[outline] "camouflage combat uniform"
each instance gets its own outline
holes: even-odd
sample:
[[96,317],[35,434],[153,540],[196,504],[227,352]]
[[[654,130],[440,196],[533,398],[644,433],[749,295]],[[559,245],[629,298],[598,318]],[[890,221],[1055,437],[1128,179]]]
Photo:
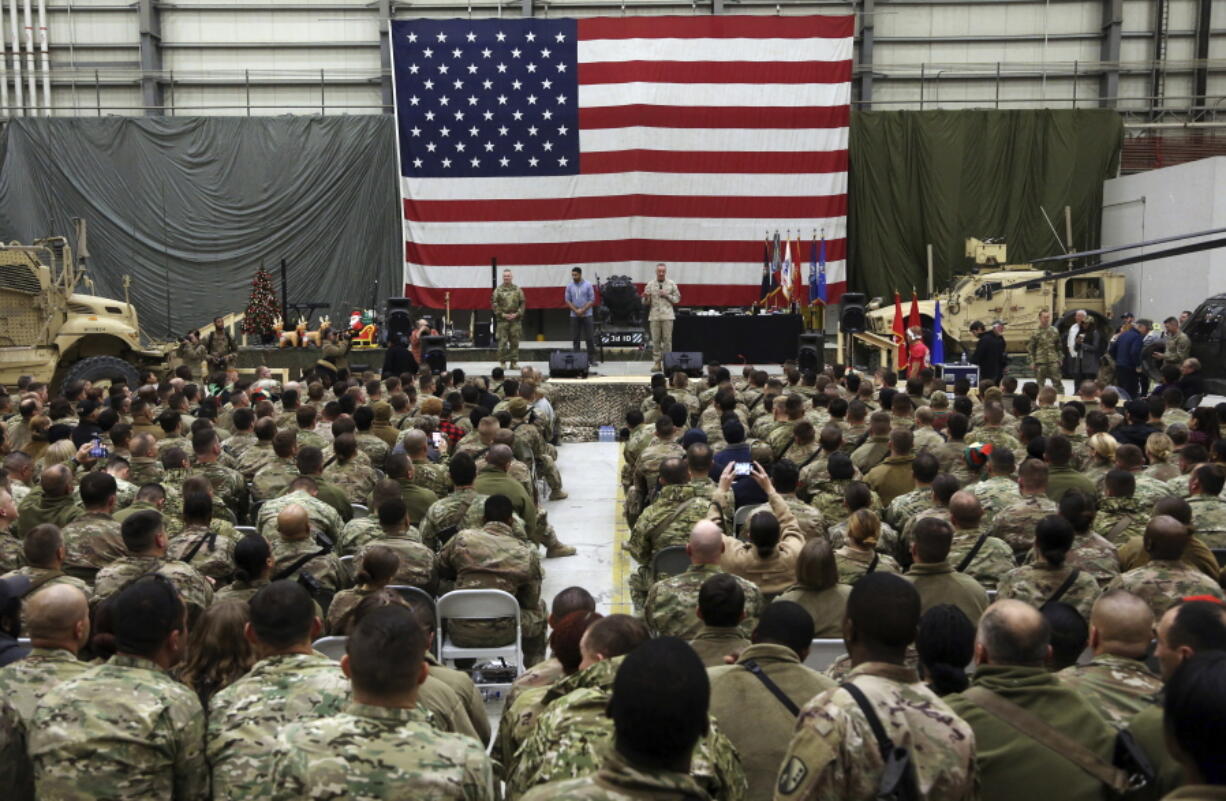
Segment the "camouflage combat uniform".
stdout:
[[975,484],[968,489],[979,501],[983,511],[983,516],[981,522],[984,526],[990,525],[998,512],[1006,507],[1014,504],[1021,500],[1020,490],[1015,479],[1002,476],[993,476]]
[[1135,488],[1134,497],[1142,511],[1148,514],[1156,502],[1164,498],[1173,496],[1169,486],[1164,482],[1138,472],[1134,473],[1135,481]]
[[1105,590],[1124,589],[1144,599],[1150,606],[1156,621],[1172,605],[1181,598],[1193,595],[1209,595],[1219,599],[1225,597],[1219,584],[1195,568],[1180,561],[1155,559],[1144,565],[1124,573],[1111,581]]
[[1162,364],[1179,366],[1190,356],[1191,339],[1183,331],[1178,331],[1172,336],[1164,331],[1162,338],[1166,348],[1162,356]]
[[121,525],[108,514],[101,512],[87,512],[61,529],[66,552],[64,564],[66,571],[88,581],[100,570],[128,553],[121,534]]
[[107,662],[85,672],[49,691],[35,710],[30,728],[29,749],[40,799],[174,799],[178,801],[206,801],[209,797],[208,769],[203,754],[204,715],[195,693],[175,680],[155,663],[135,656],[115,655]]
[[635,465],[631,488],[627,491],[625,501],[625,515],[629,524],[634,525],[648,501],[647,496],[655,489],[660,466],[665,459],[673,457],[684,458],[686,453],[675,441],[663,442],[657,439],[644,448]]
[[282,495],[300,474],[294,459],[279,457],[274,453],[273,457],[261,468],[254,474],[252,492],[252,497],[257,500],[265,501]]
[[233,514],[240,518],[245,515],[248,503],[248,493],[245,479],[241,473],[216,462],[195,465],[190,472],[191,476],[201,475],[207,478],[213,489],[214,497],[220,499]]
[[703,494],[690,484],[663,486],[656,498],[637,519],[625,549],[638,564],[636,572],[629,579],[630,592],[636,608],[642,608],[651,585],[651,563],[654,555],[665,547],[687,544],[694,524],[706,517],[710,506],[710,494]]
[[[982,545],[969,565],[963,572],[977,580],[986,589],[994,589],[999,581],[1016,566],[1012,549],[1002,540],[989,535],[984,540]],[[973,529],[955,529],[951,547],[946,561],[957,569],[978,540],[985,527],[981,525]]]
[[894,498],[890,503],[882,517],[882,522],[887,523],[896,530],[902,530],[912,517],[919,512],[934,505],[931,485],[913,489]]
[[[499,522],[487,522],[483,529],[462,530],[444,546],[439,554],[438,565],[441,578],[455,578],[455,589],[498,589],[509,593],[518,600],[521,611],[521,633],[526,662],[530,663],[543,658],[546,613],[540,595],[543,572],[536,549],[516,538],[510,526]],[[514,640],[513,623],[508,619],[494,620],[453,620],[447,624],[453,642],[462,647],[503,646]]]
[[[828,525],[836,521],[843,521],[849,516],[843,502],[846,487],[853,479],[828,479],[817,483],[813,485],[810,505],[818,510]],[[871,499],[869,508],[880,515],[884,507],[880,498],[876,491],[871,491]]]
[[1010,504],[997,511],[988,528],[990,535],[1006,542],[1017,555],[1033,548],[1036,524],[1044,517],[1057,514],[1059,507],[1042,493],[1031,495],[1023,495],[1020,500]]
[[[914,668],[870,661],[856,666],[847,677],[869,700],[892,743],[909,749],[920,799],[951,801],[978,798],[975,740],[973,730],[919,680]],[[846,690],[835,688],[821,693],[804,706],[798,719],[796,733],[783,759],[775,794],[776,801],[813,801],[838,798],[862,799],[875,798],[884,763],[871,728],[853,697]]]
[[433,463],[425,459],[414,459],[413,463],[414,475],[412,483],[432,491],[440,499],[447,497],[454,489],[448,469],[445,465]]
[[319,553],[322,549],[311,537],[305,539],[290,541],[278,538],[272,545],[272,554],[275,564],[273,570],[274,577],[287,569],[308,554],[319,554],[302,565],[286,578],[293,579],[303,572],[310,574],[325,588],[333,593],[350,584],[348,570],[334,553]]
[[210,699],[205,751],[212,771],[213,801],[245,801],[268,797],[275,789],[270,783],[278,732],[287,725],[337,714],[348,703],[350,692],[349,682],[336,662],[318,654],[275,654],[259,661],[243,676]]
[[90,669],[91,665],[81,661],[69,651],[61,649],[33,648],[27,656],[0,669],[0,695],[10,703],[17,713],[23,729],[27,729],[38,703],[47,693],[60,684],[74,678]]
[[599,770],[594,774],[576,779],[556,782],[533,789],[523,796],[524,801],[629,801],[633,799],[650,798],[659,801],[709,801],[710,796],[690,775],[666,771],[648,769],[632,765],[613,748],[607,748],[600,752],[602,759]]
[[[258,442],[245,450],[239,458],[236,468],[248,481],[252,481],[257,473],[264,467],[280,457],[277,457],[270,441],[268,442]],[[253,497],[259,500],[260,496],[253,491]]]
[[[1092,531],[1085,534],[1075,534],[1073,545],[1066,556],[1066,564],[1079,567],[1093,576],[1100,588],[1104,586],[1120,574],[1120,560],[1116,547],[1099,535]],[[1033,558],[1033,550],[1028,557],[1028,561]]]
[[[500,366],[504,366],[509,360],[511,369],[516,369],[519,357],[519,342],[522,331],[522,320],[526,305],[525,295],[517,285],[500,283],[492,293],[491,307],[494,314],[495,328],[495,335],[498,345],[498,361]],[[507,314],[517,315],[514,320],[508,320],[503,316]]]
[[[799,499],[794,493],[780,493],[780,497],[784,500],[796,518],[802,532],[807,540],[819,537],[828,537],[827,523],[819,511],[812,506]],[[764,503],[752,508],[748,515],[752,518],[759,510],[770,511],[770,504]],[[715,485],[711,484],[711,490],[715,490]]]
[[877,562],[872,571],[899,574],[903,572],[898,562],[891,556],[884,553],[855,550],[845,545],[838,548],[834,551],[839,584],[853,585],[868,572],[868,568],[876,556]]
[[332,541],[336,541],[345,525],[335,508],[304,490],[299,489],[265,502],[260,508],[256,522],[257,531],[267,539],[273,540],[277,535],[277,518],[280,512],[291,505],[299,505],[307,511],[312,530],[323,534]]
[[325,467],[322,474],[325,479],[342,491],[349,503],[364,504],[369,497],[374,488],[377,478],[373,468],[354,459],[345,462],[335,461]]
[[[875,548],[878,553],[894,556],[903,552],[903,548],[900,535],[894,528],[882,521]],[[844,509],[844,520],[830,527],[828,531],[828,539],[834,549],[842,548],[847,543],[848,519]]]
[[[1023,601],[1039,608],[1051,598],[1067,579],[1072,570],[1078,566],[1067,563],[1060,567],[1054,567],[1044,561],[1015,568],[1001,578],[997,590],[997,600],[1012,599]],[[1098,583],[1091,572],[1081,568],[1080,574],[1059,600],[1076,608],[1085,620],[1089,621],[1093,605],[1099,596],[1100,590]]]
[[441,548],[440,535],[454,528],[447,537],[453,536],[462,528],[471,527],[465,524],[465,518],[475,512],[483,518],[485,502],[489,496],[477,492],[470,487],[455,491],[431,505],[420,525],[422,542],[436,551]]
[[1027,342],[1026,349],[1040,389],[1049,380],[1058,393],[1063,391],[1061,368],[1063,360],[1063,351],[1058,330],[1053,326],[1049,325],[1037,329]]
[[1056,405],[1047,406],[1040,405],[1030,414],[1041,423],[1043,436],[1048,437],[1056,434],[1058,430],[1061,411]]
[[366,553],[372,546],[384,546],[396,552],[400,559],[399,566],[391,582],[392,584],[419,587],[434,596],[438,587],[438,574],[435,562],[435,552],[430,548],[422,544],[416,531],[391,533],[382,530],[379,536],[363,544],[357,552],[354,560],[355,572],[363,562]]
[[1136,500],[1131,497],[1105,497],[1100,500],[1092,526],[1093,531],[1117,547],[1127,542],[1131,537],[1142,535],[1149,519]]
[[1162,689],[1162,680],[1141,661],[1103,652],[1095,656],[1088,665],[1074,665],[1057,672],[1056,677],[1079,693],[1118,729],[1126,728],[1132,717],[1158,701],[1158,695]]
[[191,617],[207,608],[213,601],[212,585],[190,565],[158,556],[125,556],[99,571],[94,588],[94,601],[101,602],[146,575],[156,573],[165,577],[174,585],[185,605],[193,610]]
[[[713,575],[723,572],[718,565],[708,564],[696,565],[692,564],[684,573],[661,579],[651,586],[646,598],[643,617],[649,628],[657,636],[674,636],[688,641],[694,638],[703,627],[703,621],[697,616],[698,596],[702,584]],[[756,584],[738,576],[733,576],[745,594],[744,617],[739,626],[744,637],[751,636],[764,605],[762,594]]]
[[355,437],[357,448],[369,458],[373,466],[383,467],[390,449],[387,443],[367,430],[358,432]]
[[1226,502],[1219,497],[1202,495],[1188,497],[1187,501],[1192,511],[1192,529],[1199,540],[1212,549],[1226,548]]
[[223,451],[233,458],[241,461],[242,456],[250,449],[257,445],[258,440],[254,433],[247,432],[234,434],[229,437],[222,443]]
[[[224,521],[214,521],[208,526],[194,524],[186,526],[167,543],[167,559],[182,560],[195,548],[195,553],[188,563],[204,576],[214,579],[223,585],[235,572],[234,553],[239,537],[233,526]],[[201,544],[201,538],[211,538],[206,540]]]
[[432,726],[425,708],[399,709],[351,703],[342,713],[288,726],[281,732],[274,758],[275,766],[271,779],[275,799],[320,801],[341,798],[357,801],[411,797],[416,801],[497,801],[492,766],[482,747],[470,737],[438,731]]
[[[599,771],[602,748],[612,742],[613,724],[605,712],[611,693],[614,678],[623,656],[599,662],[560,681],[548,690],[543,711],[516,755],[516,761],[509,771],[506,794],[508,799],[516,799],[531,788],[550,782],[589,776]],[[729,741],[712,723],[711,729],[694,749],[690,774],[712,799],[719,801],[742,801],[747,787],[747,780],[737,754]]]

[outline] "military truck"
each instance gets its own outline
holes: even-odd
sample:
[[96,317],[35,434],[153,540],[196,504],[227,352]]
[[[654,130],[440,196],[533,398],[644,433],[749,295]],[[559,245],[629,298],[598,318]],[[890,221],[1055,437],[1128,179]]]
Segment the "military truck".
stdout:
[[0,246],[0,384],[13,385],[21,375],[30,375],[37,381],[50,383],[55,388],[76,378],[100,383],[122,379],[132,388],[138,387],[141,368],[159,369],[165,365],[166,348],[142,346],[136,309],[129,303],[75,292],[83,274],[65,237],[38,239],[31,246],[13,242]]
[[[956,361],[963,350],[973,351],[977,339],[970,332],[970,324],[977,320],[989,326],[996,318],[1006,322],[1005,336],[1008,353],[1024,352],[1027,341],[1037,329],[1039,312],[1043,309],[1052,310],[1052,320],[1063,335],[1072,324],[1076,311],[1084,309],[1104,333],[1112,329],[1116,304],[1122,299],[1125,289],[1125,276],[1107,271],[1045,281],[1053,273],[1027,264],[1008,264],[1006,243],[967,238],[966,257],[973,265],[971,272],[956,277],[948,289],[918,304],[926,341],[930,344],[937,298],[941,302],[943,337],[946,361]],[[867,316],[871,332],[887,338],[891,335],[894,317],[894,305],[875,299]],[[903,300],[904,320],[909,315],[910,302]]]

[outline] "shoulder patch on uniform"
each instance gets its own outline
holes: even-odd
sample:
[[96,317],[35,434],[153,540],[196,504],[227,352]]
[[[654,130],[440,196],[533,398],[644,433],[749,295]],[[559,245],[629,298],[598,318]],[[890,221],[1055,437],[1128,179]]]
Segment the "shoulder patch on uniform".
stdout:
[[792,755],[782,769],[778,784],[778,792],[785,795],[794,793],[800,786],[808,772],[807,766],[799,757]]

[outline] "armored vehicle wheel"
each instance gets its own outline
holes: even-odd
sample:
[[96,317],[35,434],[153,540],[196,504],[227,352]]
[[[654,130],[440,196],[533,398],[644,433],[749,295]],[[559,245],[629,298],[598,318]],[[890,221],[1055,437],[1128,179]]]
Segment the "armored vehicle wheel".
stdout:
[[121,379],[134,391],[139,387],[140,377],[135,367],[131,364],[117,357],[105,356],[96,356],[83,359],[74,363],[65,374],[64,384],[75,380],[86,380],[96,383],[102,381],[113,381]]

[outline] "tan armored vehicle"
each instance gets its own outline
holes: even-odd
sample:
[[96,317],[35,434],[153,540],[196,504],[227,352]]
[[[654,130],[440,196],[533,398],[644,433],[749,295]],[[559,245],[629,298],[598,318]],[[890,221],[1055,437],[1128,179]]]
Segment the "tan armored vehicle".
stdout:
[[[1024,352],[1027,341],[1037,328],[1039,311],[1052,309],[1052,321],[1063,334],[1071,324],[1075,311],[1084,310],[1097,321],[1100,331],[1112,331],[1116,305],[1125,293],[1125,276],[1107,271],[1043,281],[1055,271],[1039,269],[1029,264],[1008,264],[1006,244],[969,238],[966,242],[966,257],[974,263],[973,271],[955,278],[951,287],[933,298],[919,301],[919,310],[926,333],[932,330],[936,299],[940,299],[946,361],[957,361],[962,349],[973,350],[977,339],[969,331],[970,324],[977,320],[989,326],[996,318],[1006,322],[1005,337],[1008,352]],[[875,300],[868,315],[870,331],[887,338],[891,335],[894,316],[893,304]],[[903,306],[904,320],[909,313],[910,302],[904,297]],[[1033,279],[1036,283],[1007,288]]]
[[161,368],[165,362],[164,350],[142,347],[136,309],[129,303],[75,292],[82,275],[65,237],[52,237],[27,245],[12,243],[0,246],[0,384],[13,385],[21,375],[30,375],[37,381],[47,382],[56,387],[72,379],[106,382],[122,379],[133,389],[137,388],[141,368]]

